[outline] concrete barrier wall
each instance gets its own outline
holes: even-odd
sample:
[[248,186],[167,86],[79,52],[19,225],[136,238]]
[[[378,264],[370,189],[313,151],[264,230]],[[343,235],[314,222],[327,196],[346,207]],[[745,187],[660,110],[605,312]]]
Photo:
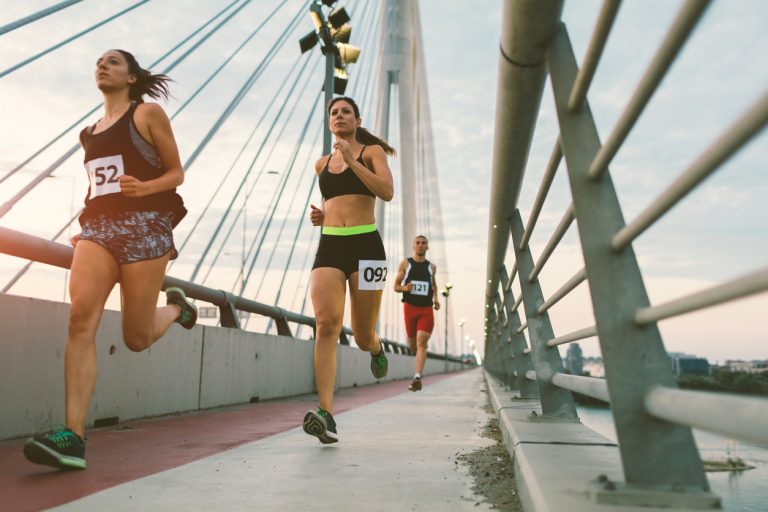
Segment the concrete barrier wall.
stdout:
[[[134,354],[122,344],[120,312],[105,311],[97,334],[98,378],[88,417],[89,427],[97,420],[117,417],[121,421],[247,402],[254,398],[261,400],[314,392],[313,341],[199,325],[188,331],[175,324],[150,350]],[[53,423],[64,423],[64,357],[69,311],[67,304],[4,294],[0,294],[0,439],[9,439],[48,429]],[[370,355],[354,347],[338,346],[337,388],[374,383],[370,370]],[[413,372],[413,356],[389,353],[389,373],[385,380],[409,378]],[[458,370],[461,365],[428,358],[424,374]]]

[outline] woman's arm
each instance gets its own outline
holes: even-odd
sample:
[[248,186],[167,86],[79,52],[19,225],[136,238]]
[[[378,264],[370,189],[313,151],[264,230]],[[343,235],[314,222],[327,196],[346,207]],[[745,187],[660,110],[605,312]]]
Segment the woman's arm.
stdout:
[[353,156],[348,143],[344,140],[340,140],[335,143],[334,147],[340,150],[344,159],[346,165],[352,170],[368,189],[378,197],[385,201],[389,201],[393,198],[394,192],[393,180],[390,168],[389,168],[386,155],[381,147],[376,145],[367,147],[364,156],[364,160],[370,161],[370,169],[362,164]]
[[174,137],[169,119],[163,109],[159,105],[152,103],[145,103],[138,106],[134,115],[134,121],[139,132],[145,139],[157,149],[164,171],[162,175],[155,179],[142,182],[134,177],[125,175],[120,178],[121,191],[127,197],[141,197],[173,189],[182,184],[184,180],[184,175],[176,142]]

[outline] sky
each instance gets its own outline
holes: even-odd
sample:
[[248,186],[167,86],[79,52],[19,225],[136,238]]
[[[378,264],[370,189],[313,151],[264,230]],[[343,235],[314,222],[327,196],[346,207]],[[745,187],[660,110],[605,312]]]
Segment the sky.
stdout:
[[[221,245],[221,255],[204,283],[217,288],[239,287],[238,275],[249,270],[242,260],[274,193],[285,180],[281,205],[264,238],[264,256],[255,265],[254,276],[269,262],[285,262],[292,248],[294,265],[285,275],[280,305],[299,310],[308,276],[299,263],[310,265],[315,238],[302,226],[302,206],[312,181],[311,162],[320,155],[319,145],[302,144],[289,173],[295,142],[313,108],[316,89],[307,89],[297,101],[288,103],[279,118],[289,120],[278,143],[257,151],[291,84],[281,82],[299,57],[296,39],[312,28],[304,14],[298,28],[217,135],[189,169],[181,191],[191,215],[176,229],[177,245],[189,235],[189,242],[168,274],[187,279],[205,248],[207,237],[194,236],[193,225],[226,171],[232,167],[198,232],[211,233],[224,215],[228,197],[238,188],[253,156],[260,155],[244,183],[254,191],[248,201],[234,201],[250,213],[234,225],[232,237]],[[466,318],[462,333],[476,341],[482,351],[487,237],[496,90],[502,10],[499,0],[457,1],[419,0],[450,279],[454,322]],[[714,1],[610,167],[625,219],[631,220],[767,90],[768,67],[758,65],[768,53],[768,4],[760,0]],[[767,139],[764,131],[633,244],[652,304],[664,302],[764,267],[768,250],[768,212]],[[0,79],[0,177],[101,101],[92,79],[93,63],[103,50],[116,47],[130,49],[145,67],[227,4],[210,0],[155,0]],[[623,3],[588,97],[602,141],[607,138],[683,1],[633,0]],[[698,354],[711,360],[768,358],[768,328],[760,320],[768,308],[765,294],[659,323],[667,350]],[[301,5],[289,0],[197,99],[172,120],[184,162]],[[0,220],[0,225],[49,239],[80,206],[86,186],[78,153]],[[127,0],[100,2],[88,0],[0,37],[0,68],[8,67],[135,3]],[[224,58],[275,8],[276,2],[254,2],[171,72],[173,97],[165,109],[172,115]],[[518,204],[526,220],[558,130],[550,88],[546,88]],[[583,265],[575,223],[540,277],[545,296],[551,294]],[[359,100],[372,73],[371,48],[376,48],[365,28],[373,25],[372,10],[350,0],[346,5],[353,14],[353,43],[364,47],[360,61],[352,67],[350,87],[357,87]],[[578,60],[584,55],[601,3],[595,0],[566,1],[563,16]],[[583,285],[549,312],[557,335],[594,324],[588,289]],[[66,301],[66,272],[35,265],[10,293]],[[530,246],[539,255],[570,199],[564,164],[557,176]],[[77,141],[75,128],[43,154],[0,185],[0,200],[5,201]],[[245,291],[264,302],[273,302],[282,278],[282,264],[249,284]],[[50,0],[9,2],[0,13],[0,26],[53,4]],[[0,257],[2,285],[25,263],[14,258]],[[385,298],[384,324],[397,324],[396,299]],[[307,60],[305,76],[320,80],[319,51],[316,60]],[[265,120],[239,159],[234,159],[262,114]],[[580,341],[585,355],[600,355],[597,340]],[[317,132],[319,118],[310,118],[309,136]],[[298,233],[295,243],[274,243],[279,232],[283,241]],[[162,69],[179,55],[178,51],[153,69]],[[96,122],[98,111],[80,124]],[[388,246],[391,260],[397,251]]]

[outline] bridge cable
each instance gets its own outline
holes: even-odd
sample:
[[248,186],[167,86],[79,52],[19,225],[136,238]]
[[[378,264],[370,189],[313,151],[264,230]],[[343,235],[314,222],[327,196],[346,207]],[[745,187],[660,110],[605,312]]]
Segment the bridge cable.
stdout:
[[33,14],[17,20],[0,27],[0,35],[8,33],[27,24],[38,20],[81,1],[83,0],[67,0],[53,6],[41,10]]
[[[271,136],[279,121],[285,120],[285,123],[272,144],[272,150],[269,154],[268,159],[280,139],[291,116],[284,119],[281,116],[311,59],[304,59],[304,64],[296,76],[292,85],[275,115],[271,124],[238,187],[232,195],[230,202],[208,242],[191,275],[190,280],[194,281],[211,248],[229,215],[240,193],[247,184],[247,180],[254,168],[259,157],[269,141]],[[220,253],[230,236],[241,214],[242,208],[232,222],[230,229],[210,266],[214,266]],[[252,133],[253,134],[269,112],[269,108],[274,104],[278,96],[283,93],[283,86],[277,89],[268,107],[263,114],[257,126]],[[253,188],[261,177],[265,164],[261,169],[250,189],[244,197],[245,202],[249,199]],[[192,232],[190,232],[185,240],[184,246],[190,238]],[[203,280],[203,284],[210,273],[210,269]],[[293,67],[300,62],[301,57],[299,57]],[[315,69],[321,60],[317,59]],[[306,90],[309,79],[302,92]],[[195,224],[193,230],[198,226]],[[202,214],[198,220],[202,219]]]
[[[80,148],[78,143],[36,178],[20,193],[3,205],[0,209],[0,217],[6,214],[14,204],[30,191]],[[197,34],[203,30],[240,0],[236,0],[229,4],[212,18],[189,35],[153,63],[150,68],[163,60]],[[205,40],[222,27],[236,13],[232,14],[216,26],[191,48],[162,72],[167,72],[177,65]],[[11,172],[11,174],[20,169],[89,115],[101,107],[102,102],[44,147]],[[84,208],[80,208],[73,216],[50,240],[55,241],[79,216]],[[8,291],[28,270],[32,262],[30,262],[15,275],[3,290]],[[223,67],[219,67],[197,90],[194,95],[198,94]],[[173,115],[172,120],[190,101],[186,101]],[[251,35],[246,42],[259,30],[263,27],[263,23]],[[269,20],[277,11],[273,11],[268,17]],[[244,43],[234,52],[236,53],[243,47]],[[285,4],[285,0],[278,8]],[[241,5],[236,12],[240,12]],[[8,177],[6,175],[0,183]],[[246,0],[246,4],[252,0]]]
[[0,72],[0,79],[11,73],[19,69],[49,53],[108,23],[133,10],[150,1],[151,0],[141,0],[131,6],[88,28],[35,55],[24,60]]
[[[92,114],[102,107],[103,103],[100,103],[94,107],[46,144],[25,160],[19,164],[0,179],[0,185],[8,178],[23,168],[31,161],[73,129],[77,127]],[[240,0],[235,0],[204,24],[191,33],[171,49],[153,63],[149,65],[149,69],[153,67],[170,55],[213,22],[232,6]],[[167,73],[168,69],[163,71]]]
[[[63,155],[26,185],[12,198],[0,207],[0,218],[6,214],[16,203],[33,189],[45,178],[50,175],[71,156],[80,149],[79,143],[74,145]],[[22,168],[33,159],[58,140],[104,104],[100,103],[88,112],[37,152],[8,173],[0,182],[0,183]],[[162,71],[164,74],[168,72],[179,63],[181,59],[185,58],[204,41],[231,19],[232,13],[179,58],[170,66]],[[233,2],[207,23],[198,29],[155,62],[150,67],[161,61],[186,42],[197,33],[217,18],[232,5],[237,2]],[[172,120],[189,104],[189,99],[171,116]],[[195,96],[209,82],[207,81],[196,91]]]

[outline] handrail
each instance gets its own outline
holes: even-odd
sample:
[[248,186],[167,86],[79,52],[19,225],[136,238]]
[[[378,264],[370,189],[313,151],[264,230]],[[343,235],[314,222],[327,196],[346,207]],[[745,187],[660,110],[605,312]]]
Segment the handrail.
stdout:
[[[269,317],[277,322],[279,334],[290,335],[286,322],[315,327],[315,318],[285,310],[279,307],[254,301],[219,290],[169,276],[164,277],[163,288],[174,286],[182,288],[189,298],[210,303],[222,308],[222,318],[229,307]],[[0,226],[0,253],[66,269],[70,268],[74,251],[71,247]],[[410,349],[404,344],[381,338],[385,348],[397,347],[400,353],[409,353]],[[461,362],[461,357],[434,353],[428,353],[429,357],[448,361]],[[346,335],[353,335],[352,330],[344,325],[341,332]]]

